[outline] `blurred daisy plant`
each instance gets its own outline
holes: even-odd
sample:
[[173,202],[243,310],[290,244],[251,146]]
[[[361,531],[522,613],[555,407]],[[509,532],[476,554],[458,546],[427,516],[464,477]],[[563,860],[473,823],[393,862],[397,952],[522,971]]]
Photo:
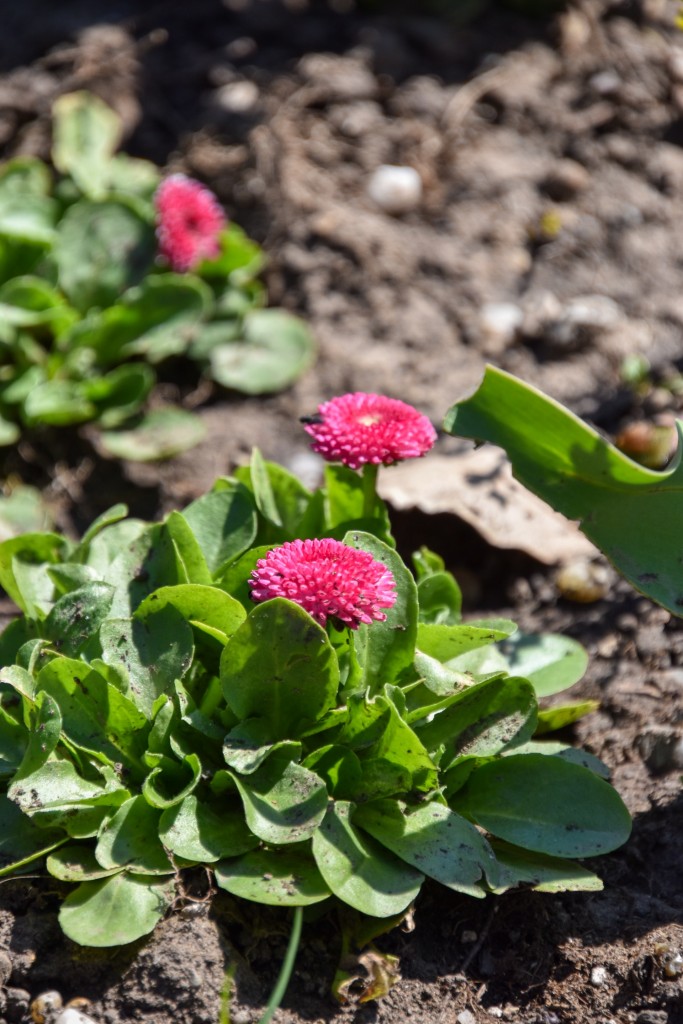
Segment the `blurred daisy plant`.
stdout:
[[[6,791],[0,800],[0,876],[35,870],[39,861],[63,886],[59,919],[66,936],[85,946],[111,946],[139,940],[184,899],[184,876],[199,868],[239,903],[279,908],[292,918],[292,940],[275,1003],[291,968],[304,913],[327,913],[338,921],[343,964],[332,987],[343,1000],[354,980],[348,956],[410,914],[427,878],[471,899],[487,899],[519,885],[547,891],[600,889],[601,881],[583,862],[625,842],[631,821],[600,760],[547,735],[595,708],[595,702],[543,703],[581,678],[587,658],[579,644],[564,637],[521,635],[510,620],[462,618],[459,586],[438,555],[422,546],[406,565],[393,540],[388,512],[373,488],[377,467],[426,454],[436,439],[433,427],[418,411],[395,399],[356,393],[323,403],[304,425],[325,461],[323,485],[314,491],[260,453],[187,507],[154,524],[127,518],[124,505],[107,511],[76,543],[54,533],[34,532],[0,543],[0,582],[23,612],[0,636],[0,768]],[[360,998],[380,996],[398,976],[394,962],[374,951],[376,971]]]
[[118,116],[96,96],[81,91],[60,97],[54,104],[52,167],[33,157],[18,157],[0,166],[0,444],[13,444],[26,430],[95,422],[100,429],[99,446],[112,455],[139,459],[165,457],[196,443],[203,436],[200,420],[175,406],[144,412],[160,366],[181,358],[196,363],[195,385],[201,375],[227,388],[251,394],[277,391],[290,385],[313,361],[313,341],[301,321],[283,311],[265,308],[266,295],[258,276],[263,264],[261,249],[236,225],[230,223],[217,199],[205,186],[179,173],[164,177],[152,163],[118,152],[122,131]]

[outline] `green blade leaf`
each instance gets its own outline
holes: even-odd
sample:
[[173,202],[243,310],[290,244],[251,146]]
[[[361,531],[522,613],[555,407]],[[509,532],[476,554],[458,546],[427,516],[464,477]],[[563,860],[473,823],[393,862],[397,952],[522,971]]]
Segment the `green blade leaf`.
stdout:
[[234,860],[223,861],[215,867],[216,882],[220,887],[241,898],[268,905],[287,906],[305,906],[320,902],[331,894],[310,853],[310,845],[303,843],[281,849],[254,850]]
[[353,531],[344,536],[344,543],[357,549],[367,551],[390,570],[395,579],[397,600],[394,605],[386,610],[386,620],[368,625],[362,624],[353,636],[353,645],[362,670],[362,675],[359,685],[375,693],[384,683],[396,681],[404,670],[411,666],[414,658],[418,615],[417,587],[413,577],[396,551],[372,535],[359,531]]
[[131,698],[138,709],[150,718],[154,702],[160,695],[173,693],[173,680],[182,678],[192,662],[193,650],[193,636],[191,628],[180,613],[170,605],[150,615],[144,621],[127,619],[107,619],[99,630],[103,662],[112,666],[122,665],[130,678]]
[[95,852],[97,862],[105,869],[128,867],[141,873],[162,874],[174,872],[174,868],[163,848],[158,835],[160,816],[159,810],[150,806],[142,796],[135,796],[123,803],[116,813],[104,826],[100,833]]
[[601,891],[604,887],[601,879],[582,865],[568,860],[530,852],[494,839],[491,844],[499,867],[499,877],[497,882],[491,885],[492,890],[498,894],[520,885],[528,886],[535,891],[554,893],[565,891]]
[[450,433],[496,444],[507,450],[516,478],[568,518],[578,520],[583,531],[607,556],[634,587],[679,616],[683,605],[683,579],[678,561],[670,553],[678,550],[683,512],[683,432],[679,423],[679,451],[671,466],[661,473],[636,464],[566,409],[537,390],[499,369],[488,367],[483,381],[475,395],[451,408],[445,420],[445,429]]
[[200,417],[181,408],[170,407],[155,409],[133,421],[133,425],[122,426],[118,429],[102,430],[98,437],[99,444],[106,453],[117,458],[143,462],[162,460],[168,459],[197,445],[205,438],[206,427]]
[[450,625],[420,623],[417,632],[417,647],[424,653],[442,662],[446,662],[465,653],[505,639],[518,629],[515,624],[507,620],[491,620],[491,623],[465,623]]
[[477,897],[482,897],[486,894],[481,884],[485,876],[491,882],[496,882],[498,875],[495,856],[488,843],[472,824],[445,805],[433,801],[413,808],[397,800],[382,800],[358,807],[353,814],[353,821],[399,857],[424,873],[450,888]]
[[167,587],[163,587],[149,595],[138,607],[134,618],[144,620],[149,615],[169,606],[174,608],[194,627],[199,630],[207,626],[220,633],[225,642],[236,631],[246,618],[245,610],[240,603],[228,594],[216,587],[190,583]]
[[122,124],[118,115],[97,96],[84,90],[60,96],[53,104],[53,140],[52,157],[55,167],[64,174],[70,175],[84,194],[95,199],[102,198],[106,193],[109,182],[109,164],[120,142],[122,134]]
[[245,853],[257,845],[259,841],[248,829],[242,813],[230,808],[221,808],[220,812],[200,800],[194,795],[189,795],[180,803],[164,811],[160,819],[159,836],[164,846],[176,857],[200,863],[210,863],[225,857],[232,857]]
[[302,729],[319,719],[334,706],[339,682],[339,670],[335,653],[325,631],[300,607],[282,598],[276,598],[256,606],[229,641],[223,651],[220,671],[224,694],[230,708],[241,720],[258,716],[268,721],[271,729],[271,740],[296,738]]
[[568,688],[581,679],[585,672],[588,662],[588,656],[581,644],[571,638],[556,634],[526,634],[518,632],[502,643],[500,648],[508,663],[510,673],[528,679],[539,698],[554,694]]
[[452,807],[498,837],[523,848],[553,856],[579,858],[599,855],[617,848],[625,842],[631,832],[631,818],[620,797],[612,787],[587,769],[558,758],[535,754],[521,754],[497,759],[474,770],[464,786],[451,800]]
[[381,845],[354,826],[351,821],[353,804],[337,800],[329,808],[322,824],[313,836],[313,853],[322,877],[335,895],[344,902],[365,914],[377,917],[390,917],[403,911],[417,896],[424,878],[422,873],[394,856]]
[[84,882],[64,899],[59,914],[59,920],[63,931],[71,939],[83,946],[104,947],[117,946],[132,942],[152,931],[169,907],[174,895],[174,882],[143,875],[121,872],[105,879]]
[[279,845],[299,842],[308,838],[315,832],[323,818],[327,807],[328,796],[325,784],[317,775],[300,765],[275,756],[247,777],[232,774],[242,798],[247,823],[252,832],[265,842]]
[[201,548],[210,571],[215,575],[219,574],[223,566],[237,558],[249,548],[256,537],[257,525],[256,511],[248,492],[240,485],[234,485],[219,491],[215,490],[199,498],[184,509],[181,514],[193,532]]
[[537,703],[533,689],[528,680],[505,676],[473,685],[450,698],[446,698],[448,706],[423,725],[414,726],[416,733],[428,750],[435,751],[443,745],[445,749],[439,765],[444,771],[456,758],[466,756],[488,756],[499,753],[507,747],[529,740],[535,729],[537,720]]
[[260,394],[278,391],[290,386],[314,362],[315,348],[312,336],[301,320],[280,310],[269,309],[252,312],[244,319],[244,335],[242,340],[215,346],[209,353],[210,373],[213,379],[225,387],[249,394]]

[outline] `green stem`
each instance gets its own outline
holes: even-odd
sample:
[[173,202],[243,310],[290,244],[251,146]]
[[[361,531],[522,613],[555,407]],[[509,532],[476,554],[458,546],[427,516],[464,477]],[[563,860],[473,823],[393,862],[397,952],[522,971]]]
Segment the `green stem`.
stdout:
[[376,500],[376,488],[379,464],[367,463],[363,467],[362,471],[363,493],[363,518],[373,518],[375,512]]
[[274,1014],[279,1007],[288,987],[298,950],[301,935],[303,914],[303,908],[299,906],[294,908],[294,913],[291,933],[286,954],[276,983],[264,1014],[258,1024],[269,1024]]
[[47,855],[64,844],[69,841],[70,837],[67,837],[29,855],[6,866],[0,870],[0,878],[10,875],[19,869]]

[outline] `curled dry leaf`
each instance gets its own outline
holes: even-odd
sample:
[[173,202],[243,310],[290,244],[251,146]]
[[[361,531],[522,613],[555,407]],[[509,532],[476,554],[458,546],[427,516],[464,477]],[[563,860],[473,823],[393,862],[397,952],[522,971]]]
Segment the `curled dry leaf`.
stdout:
[[428,513],[451,513],[471,525],[494,547],[523,550],[545,564],[560,564],[581,556],[592,557],[597,551],[573,522],[569,522],[532,494],[513,478],[509,461],[501,449],[487,446],[450,456],[430,455],[429,459],[395,466],[384,474],[380,482],[380,495],[398,509],[417,508]]
[[333,984],[333,992],[341,1004],[369,1002],[385,995],[401,980],[398,957],[388,954],[384,954],[375,949],[368,949],[356,956],[350,955],[342,959]]

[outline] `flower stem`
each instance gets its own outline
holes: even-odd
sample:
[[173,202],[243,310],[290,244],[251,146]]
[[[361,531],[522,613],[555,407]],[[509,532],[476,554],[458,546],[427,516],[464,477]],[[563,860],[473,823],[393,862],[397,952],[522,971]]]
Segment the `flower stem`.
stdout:
[[298,950],[301,935],[303,914],[303,908],[298,906],[294,908],[293,922],[286,954],[276,983],[264,1014],[258,1024],[269,1024],[284,997],[290,980]]
[[375,512],[376,502],[376,488],[379,465],[372,463],[366,463],[363,467],[362,471],[363,493],[363,518],[373,518]]

